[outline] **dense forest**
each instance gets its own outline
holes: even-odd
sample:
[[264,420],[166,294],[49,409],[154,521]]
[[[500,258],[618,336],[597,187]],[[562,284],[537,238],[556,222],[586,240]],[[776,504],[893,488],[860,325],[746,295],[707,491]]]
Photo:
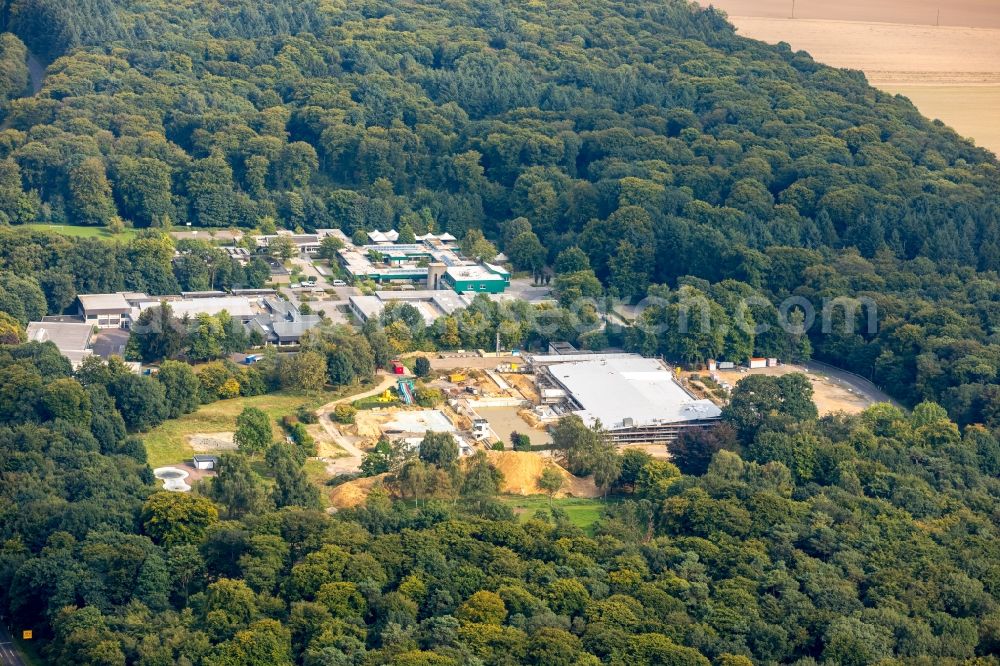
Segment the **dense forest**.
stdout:
[[976,425],[961,432],[938,405],[922,402],[910,415],[884,404],[856,416],[817,417],[806,378],[753,377],[737,387],[722,427],[672,444],[675,465],[635,451],[619,455],[571,418],[552,434],[568,466],[597,474],[621,495],[590,534],[573,525],[557,507],[521,521],[494,498],[502,476],[481,453],[460,464],[450,435],[427,436],[415,456],[382,467],[406,504],[376,490],[362,507],[329,515],[318,510],[317,490],[302,475],[302,445],[266,442],[269,426],[262,412],[247,409],[237,430],[252,433],[262,417],[265,439],[239,436],[241,451],[223,456],[221,471],[199,494],[156,492],[141,441],[127,434],[137,397],[173,392],[182,398],[184,382],[135,376],[115,364],[89,363],[75,375],[49,342],[0,348],[0,438],[6,451],[0,464],[0,600],[16,626],[34,627],[52,664],[348,665],[585,664],[673,665],[962,663],[1000,651],[1000,555],[996,530],[1000,446],[993,431]]
[[[948,129],[923,119],[911,104],[869,88],[861,74],[822,66],[804,54],[738,37],[717,11],[697,11],[684,2],[530,4],[415,2],[340,3],[319,1],[131,3],[109,0],[8,0],[5,27],[51,64],[41,93],[9,104],[0,141],[3,170],[0,209],[11,223],[39,219],[103,225],[116,216],[139,227],[188,222],[201,226],[255,226],[268,217],[290,227],[386,228],[407,222],[420,233],[431,225],[459,236],[477,227],[498,238],[501,222],[523,216],[551,258],[571,243],[587,248],[602,280],[631,262],[639,277],[661,283],[685,274],[714,279],[753,269],[764,246],[856,247],[868,258],[884,247],[906,260],[919,256],[986,269],[1000,268],[996,162]],[[612,261],[624,241],[638,257]]]
[[[740,38],[720,13],[675,0],[522,3],[304,0],[5,0],[0,11],[0,546],[0,618],[35,630],[45,658],[56,664],[396,666],[501,665],[994,664],[1000,651],[998,500],[1000,493],[1000,170],[994,157],[920,115],[908,101],[873,90],[860,73],[827,68],[801,53]],[[326,514],[302,468],[311,444],[292,426],[287,441],[271,443],[264,413],[243,413],[248,445],[222,459],[219,475],[190,494],[158,493],[139,433],[218,399],[361,383],[403,350],[491,347],[498,331],[505,346],[537,346],[562,338],[594,350],[612,345],[688,363],[753,354],[821,358],[872,378],[913,410],[877,404],[858,416],[817,416],[808,381],[752,377],[736,386],[720,428],[672,443],[673,464],[615,450],[570,418],[552,434],[566,468],[594,476],[614,497],[590,531],[574,525],[557,505],[524,519],[496,500],[500,472],[481,454],[460,462],[450,441],[428,436],[413,456],[382,448],[366,463],[388,477],[359,508]],[[505,252],[515,268],[552,282],[558,304],[498,304],[484,298],[428,327],[411,306],[389,307],[379,323],[307,337],[299,353],[240,368],[222,358],[252,342],[226,317],[172,323],[168,307],[149,312],[168,324],[128,349],[138,358],[162,362],[157,377],[133,376],[120,361],[87,360],[75,373],[51,343],[23,342],[24,323],[69,309],[77,293],[141,290],[154,294],[263,285],[270,277],[263,257],[243,266],[207,241],[172,241],[165,228],[186,224],[208,228],[451,231],[472,257]],[[752,300],[751,323],[775,324],[780,301],[795,295],[816,305],[838,297],[869,298],[879,310],[876,330],[865,328],[867,311],[835,315],[833,330],[743,332],[734,325],[738,303]],[[649,331],[639,321],[605,327],[599,308],[604,296],[657,300],[639,316],[654,325],[694,299],[708,309],[712,331]],[[140,228],[132,241],[74,239],[18,226],[33,222]],[[41,90],[29,97],[28,52],[49,65]]]

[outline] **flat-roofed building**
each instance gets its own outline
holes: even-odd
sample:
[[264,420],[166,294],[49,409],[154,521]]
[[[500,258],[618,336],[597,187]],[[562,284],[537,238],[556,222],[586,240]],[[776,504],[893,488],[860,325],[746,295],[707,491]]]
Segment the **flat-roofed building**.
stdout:
[[[163,299],[171,309],[173,316],[180,320],[186,317],[194,318],[201,314],[217,315],[225,311],[233,318],[244,322],[263,312],[262,308],[249,298],[245,296],[208,296],[204,297],[183,298],[174,300],[167,298]],[[146,301],[138,305],[139,315],[143,311],[160,305],[160,301]]]
[[116,328],[128,326],[128,316],[132,308],[124,293],[92,294],[78,295],[78,311],[87,323],[100,328]]
[[695,397],[676,381],[669,367],[659,360],[632,354],[570,354],[532,357],[531,361],[541,390],[555,388],[565,391],[568,411],[578,415],[591,427],[599,421],[610,439],[617,443],[652,443],[672,441],[684,429],[710,427],[718,423],[722,410],[711,401]]
[[362,295],[360,296],[350,296],[349,301],[351,312],[363,323],[373,319],[378,319],[384,309],[384,304],[377,296],[370,296]]
[[503,293],[510,284],[510,275],[505,269],[487,264],[472,264],[468,265],[450,266],[444,271],[443,282],[457,293]]

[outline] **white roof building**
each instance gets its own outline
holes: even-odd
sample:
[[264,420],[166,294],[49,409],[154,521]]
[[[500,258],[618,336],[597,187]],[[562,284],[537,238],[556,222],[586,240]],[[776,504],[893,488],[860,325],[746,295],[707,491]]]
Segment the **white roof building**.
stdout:
[[[224,311],[228,312],[234,319],[247,320],[262,312],[262,308],[246,296],[221,296],[217,297],[195,298],[187,298],[179,300],[166,300],[175,318],[182,319],[186,316],[193,318],[201,314],[217,315]],[[138,304],[139,312],[161,305],[159,301],[148,301]]]
[[373,244],[378,244],[395,243],[399,237],[399,233],[395,230],[390,230],[385,232],[377,231],[368,232],[368,237]]
[[557,387],[566,391],[572,411],[590,425],[599,421],[613,439],[620,441],[667,441],[675,437],[679,429],[688,426],[706,426],[718,420],[722,410],[711,401],[694,397],[677,382],[669,368],[661,361],[632,354],[575,354],[539,359],[548,362],[531,361]]

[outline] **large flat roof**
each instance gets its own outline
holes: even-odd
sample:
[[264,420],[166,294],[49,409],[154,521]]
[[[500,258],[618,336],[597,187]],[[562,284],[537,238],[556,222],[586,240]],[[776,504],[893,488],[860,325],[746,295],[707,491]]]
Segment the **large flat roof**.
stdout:
[[484,266],[475,264],[473,265],[449,266],[446,270],[447,274],[457,281],[467,281],[471,280],[478,281],[503,281],[504,277],[496,273],[492,272]]
[[85,312],[94,313],[127,312],[131,307],[124,294],[120,293],[92,294],[83,294],[77,296]]
[[[224,311],[228,312],[233,318],[246,318],[261,313],[261,308],[256,305],[248,298],[244,296],[226,296],[219,297],[198,298],[166,301],[172,310],[173,316],[180,319],[187,315],[194,317],[200,314],[216,315]],[[160,302],[144,302],[139,305],[140,310],[159,306]]]
[[361,296],[350,296],[349,301],[354,308],[362,314],[366,319],[378,318],[381,314],[384,308],[384,302],[375,296],[359,295]]
[[548,365],[548,370],[553,379],[565,389],[582,408],[577,413],[590,425],[597,419],[608,430],[659,425],[716,418],[722,414],[720,408],[710,401],[693,398],[675,380],[669,369],[661,361],[634,355],[609,355],[583,360],[571,360],[562,363],[554,362]]
[[89,323],[67,322],[29,322],[26,329],[26,336],[28,341],[44,342],[49,341],[53,342],[63,356],[69,359],[74,367],[78,366],[85,358],[93,353],[90,347],[93,330],[93,324]]

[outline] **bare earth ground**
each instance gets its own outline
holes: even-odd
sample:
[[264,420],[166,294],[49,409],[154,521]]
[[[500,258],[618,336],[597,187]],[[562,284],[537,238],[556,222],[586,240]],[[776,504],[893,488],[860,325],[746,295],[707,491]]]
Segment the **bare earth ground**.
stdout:
[[[796,19],[790,20],[791,1],[780,0],[714,0],[710,3],[727,12],[741,35],[770,43],[787,42],[794,49],[808,51],[816,60],[833,66],[863,70],[872,84],[888,92],[907,96],[925,116],[941,120],[977,144],[1000,154],[1000,4],[994,0],[957,0],[946,4],[928,0],[848,0],[835,3],[806,0],[796,0]],[[938,6],[942,6],[940,27],[934,25]]]
[[224,432],[202,433],[194,433],[188,437],[188,442],[192,450],[198,453],[211,453],[229,450],[235,450],[237,447],[234,441],[234,431],[222,431]]
[[782,365],[777,367],[755,369],[748,372],[741,372],[737,370],[725,370],[717,372],[723,381],[734,386],[741,380],[752,374],[759,374],[775,376],[796,372],[803,373],[808,377],[813,387],[814,393],[813,399],[821,416],[841,411],[852,414],[858,413],[876,402],[891,401],[889,397],[873,388],[863,387],[851,380],[849,375],[840,373],[833,369],[818,368],[810,369],[795,365]]

